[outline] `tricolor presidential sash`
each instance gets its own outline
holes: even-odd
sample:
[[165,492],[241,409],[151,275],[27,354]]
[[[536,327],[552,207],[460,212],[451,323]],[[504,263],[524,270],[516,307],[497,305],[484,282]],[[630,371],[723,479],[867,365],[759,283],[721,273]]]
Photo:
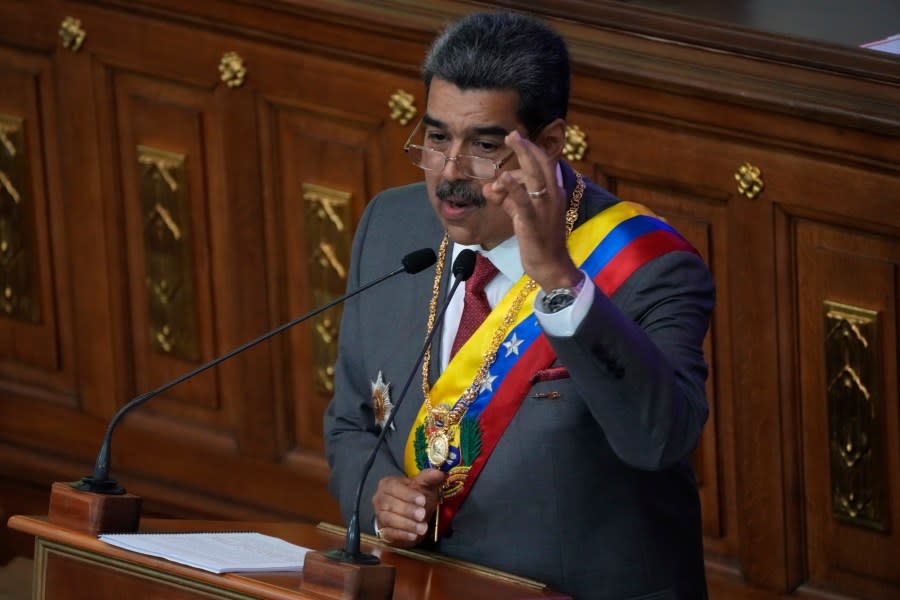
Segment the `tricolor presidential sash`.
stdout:
[[[533,312],[536,289],[526,298],[501,345],[478,394],[452,433],[449,456],[441,468],[447,472],[439,521],[442,535],[469,491],[501,436],[530,389],[532,375],[550,366],[556,358]],[[567,243],[572,260],[589,275],[598,289],[609,297],[640,267],[655,258],[673,251],[697,251],[673,229],[638,205],[626,202],[619,202],[590,219],[572,232]],[[528,276],[523,276],[494,308],[479,328],[460,349],[431,389],[431,405],[436,407],[442,404],[453,407],[470,385],[481,365],[485,351],[517,296],[528,282]],[[432,465],[428,462],[425,426],[426,409],[424,402],[411,429],[405,449],[404,470],[410,478]]]

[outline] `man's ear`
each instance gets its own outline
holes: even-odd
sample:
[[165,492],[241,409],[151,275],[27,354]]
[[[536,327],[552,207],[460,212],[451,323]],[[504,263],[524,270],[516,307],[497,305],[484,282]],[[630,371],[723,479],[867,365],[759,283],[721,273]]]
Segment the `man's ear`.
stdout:
[[566,142],[566,124],[565,120],[558,118],[551,122],[541,130],[535,143],[554,161],[561,159],[563,150]]

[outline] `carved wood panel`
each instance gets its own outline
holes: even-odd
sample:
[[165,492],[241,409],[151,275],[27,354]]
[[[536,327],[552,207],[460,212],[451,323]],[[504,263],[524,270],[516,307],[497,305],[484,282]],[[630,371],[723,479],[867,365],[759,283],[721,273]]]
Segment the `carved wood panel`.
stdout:
[[[349,268],[350,246],[358,217],[369,198],[370,174],[393,162],[385,158],[380,131],[383,123],[373,115],[345,113],[339,115],[316,106],[271,106],[270,116],[279,152],[277,159],[279,178],[271,225],[282,245],[272,251],[284,260],[286,281],[280,290],[273,290],[281,299],[286,310],[284,320],[301,314],[343,293]],[[322,442],[321,417],[330,398],[330,368],[334,361],[341,310],[337,306],[315,320],[291,331],[287,336],[285,348],[286,415],[293,415],[292,423],[286,421],[286,447],[294,460],[313,459],[322,461]]]
[[[301,67],[291,60],[269,61],[274,67],[260,74],[265,94],[259,103],[261,151],[266,183],[267,246],[272,274],[269,291],[277,322],[290,320],[344,293],[352,236],[367,201],[386,186],[407,183],[421,178],[421,172],[410,165],[401,147],[414,123],[409,122],[422,108],[421,94],[397,94],[396,90],[420,90],[419,82],[385,72],[362,71],[352,66],[306,57],[302,79],[291,75]],[[286,464],[315,476],[315,483],[323,492],[327,471],[322,451],[322,416],[330,398],[331,372],[335,355],[341,310],[339,306],[288,332],[275,346],[280,354],[276,360],[283,385],[278,391],[279,436]]]
[[58,217],[51,215],[50,207],[57,191],[50,175],[57,172],[58,167],[54,153],[57,144],[46,129],[55,123],[56,115],[51,99],[54,93],[50,59],[45,56],[21,53],[0,47],[0,197],[0,377],[25,382],[43,397],[50,390],[56,402],[72,403],[71,334],[68,323],[71,308],[66,287],[66,269],[57,269],[61,243]]
[[[284,244],[279,254],[284,257],[288,284],[282,289],[288,314],[299,315],[339,295],[346,285],[346,273],[349,268],[349,246],[355,225],[353,217],[367,200],[364,194],[367,167],[380,162],[376,144],[377,122],[372,120],[333,119],[313,108],[290,110],[283,106],[276,116],[282,177],[277,211],[280,216],[280,238]],[[293,451],[311,453],[321,460],[322,444],[321,417],[330,398],[329,354],[324,357],[315,355],[315,348],[335,348],[341,308],[336,306],[315,322],[296,328],[288,334],[286,342],[286,397],[294,410],[289,446]]]
[[[120,184],[123,191],[121,205],[115,208],[123,219],[130,310],[127,316],[135,394],[152,389],[193,368],[217,354],[213,336],[214,310],[207,223],[216,218],[215,204],[209,202],[208,179],[215,176],[206,170],[215,150],[215,113],[209,93],[201,89],[167,84],[156,79],[113,72],[109,74],[114,84],[116,129],[118,136]],[[144,409],[149,412],[170,413],[172,417],[200,420],[206,425],[226,426],[217,370],[180,385]]]
[[[113,299],[116,330],[126,398],[159,386],[264,333],[268,322],[264,247],[256,139],[253,133],[253,96],[247,85],[229,86],[218,68],[222,55],[230,51],[246,57],[249,47],[232,39],[169,24],[125,16],[106,16],[94,31],[92,79],[99,99],[101,154],[113,167],[102,171],[113,257],[109,277],[122,283]],[[270,469],[275,447],[271,356],[266,345],[258,346],[172,389],[129,415],[118,434],[116,464],[132,471],[155,502],[177,512],[210,505],[208,501],[165,492],[159,481],[172,480],[209,497],[219,497],[223,509],[234,514],[249,511],[248,505],[273,507],[272,496],[281,495],[279,477],[261,472]],[[150,57],[128,42],[129,36],[148,36],[165,42]],[[246,483],[263,476],[269,485]],[[146,448],[153,448],[155,462],[147,459]]]
[[900,589],[897,558],[900,554],[900,535],[896,532],[900,513],[900,419],[898,412],[897,380],[900,298],[900,242],[896,236],[880,236],[794,217],[797,276],[798,351],[802,357],[800,384],[807,552],[810,578],[814,584],[863,591],[867,597],[889,598]]

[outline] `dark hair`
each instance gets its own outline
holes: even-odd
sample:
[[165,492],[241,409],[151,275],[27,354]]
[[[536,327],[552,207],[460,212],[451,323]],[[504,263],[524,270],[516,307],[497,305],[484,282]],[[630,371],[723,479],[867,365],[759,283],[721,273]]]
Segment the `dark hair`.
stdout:
[[565,118],[568,105],[570,82],[569,52],[563,39],[547,25],[532,17],[516,13],[474,13],[450,24],[433,43],[425,59],[422,70],[427,92],[434,77],[444,80],[461,89],[505,90],[510,89],[518,92],[519,102],[517,117],[531,134],[557,118]]

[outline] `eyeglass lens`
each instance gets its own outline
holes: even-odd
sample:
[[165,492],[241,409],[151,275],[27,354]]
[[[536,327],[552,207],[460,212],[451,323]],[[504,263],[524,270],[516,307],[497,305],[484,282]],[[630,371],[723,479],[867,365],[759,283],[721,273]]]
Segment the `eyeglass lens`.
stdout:
[[445,168],[447,161],[455,161],[458,169],[463,176],[480,179],[490,179],[496,177],[498,165],[490,159],[469,155],[458,155],[454,157],[448,157],[441,152],[415,145],[409,145],[407,150],[414,165],[425,170],[434,171],[441,171]]

